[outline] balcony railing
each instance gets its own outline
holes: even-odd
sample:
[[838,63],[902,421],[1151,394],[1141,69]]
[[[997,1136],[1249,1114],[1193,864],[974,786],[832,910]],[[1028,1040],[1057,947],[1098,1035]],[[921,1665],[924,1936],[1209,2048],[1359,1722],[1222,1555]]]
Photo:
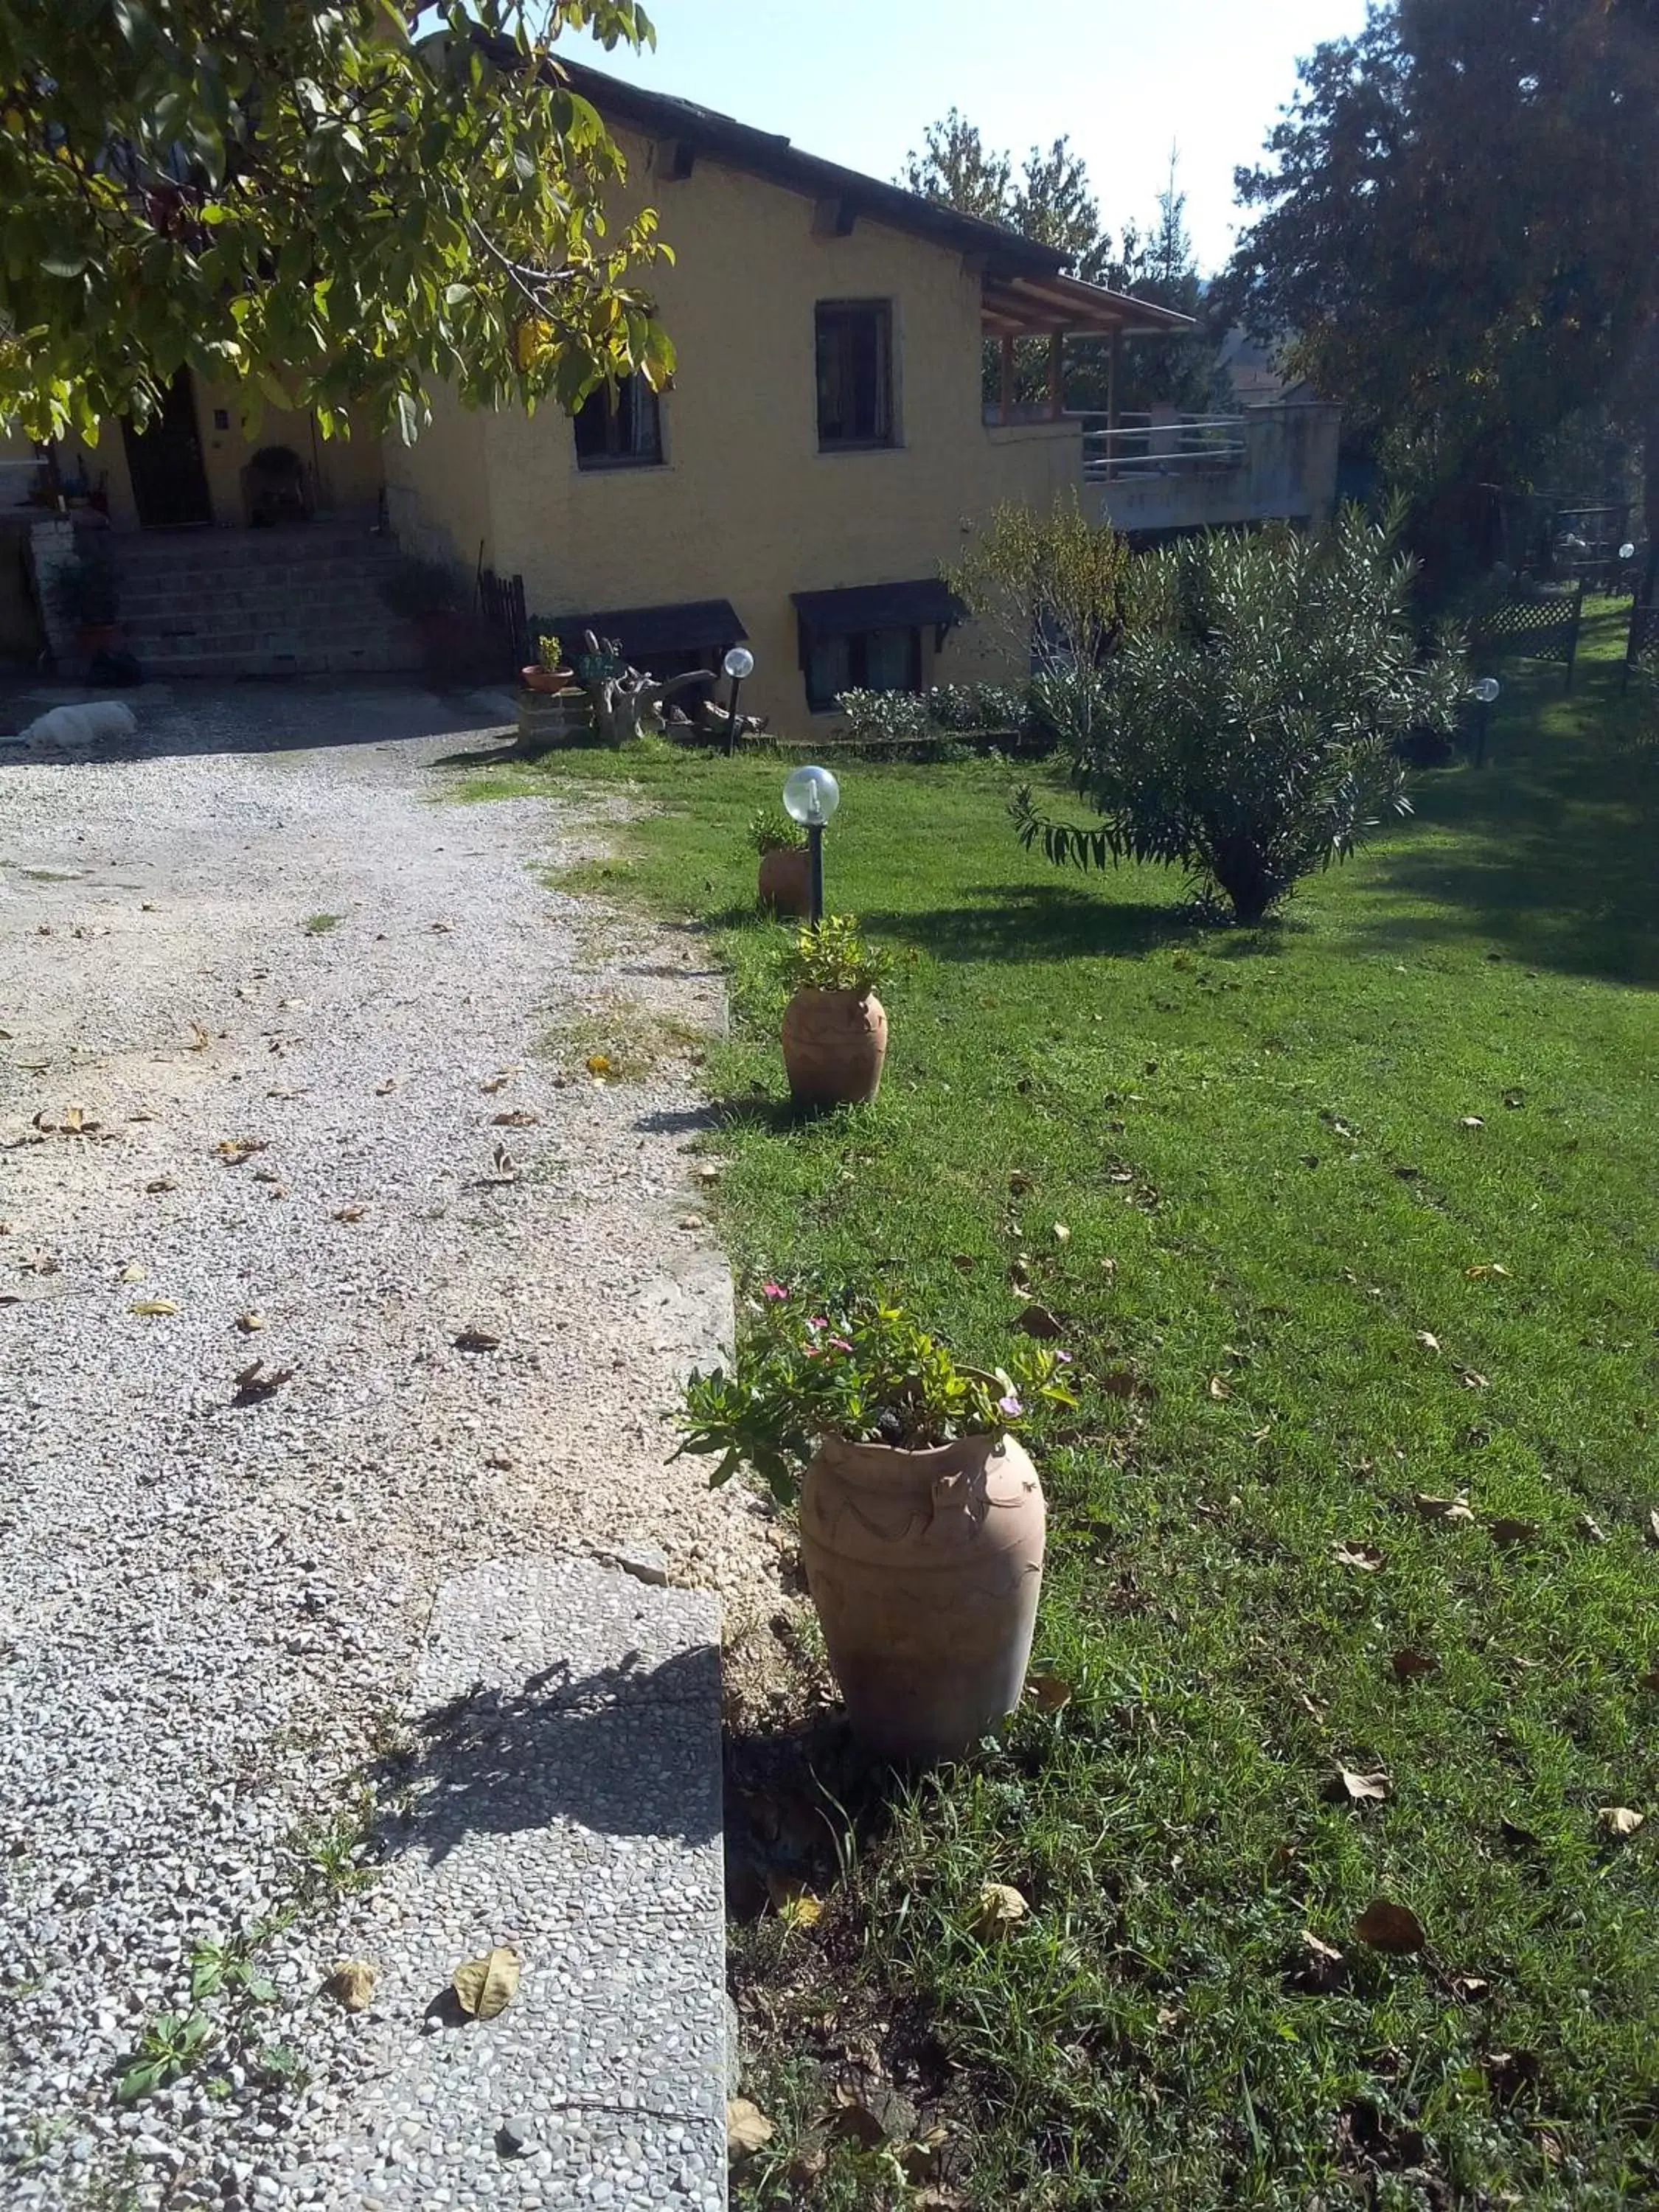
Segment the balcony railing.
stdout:
[[1098,482],[1239,468],[1247,461],[1245,420],[1242,415],[1156,416],[1147,414],[1125,414],[1112,426],[1098,415],[1084,418],[1085,478]]

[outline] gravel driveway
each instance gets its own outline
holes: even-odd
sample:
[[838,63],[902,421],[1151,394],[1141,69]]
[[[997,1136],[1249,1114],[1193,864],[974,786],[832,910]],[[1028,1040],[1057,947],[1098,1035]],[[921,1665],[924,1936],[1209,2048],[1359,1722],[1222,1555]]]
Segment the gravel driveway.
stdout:
[[[544,885],[534,864],[597,832],[534,799],[461,808],[435,762],[477,740],[429,694],[384,690],[142,696],[143,757],[55,764],[0,757],[0,2196],[17,2207],[283,2202],[280,2171],[352,2071],[357,2023],[318,1990],[349,1934],[366,1812],[350,1778],[389,1742],[438,1577],[489,1558],[655,1545],[678,1580],[714,1589],[739,1624],[773,1602],[775,1549],[755,1509],[666,1458],[661,1408],[708,1334],[721,1276],[696,1212],[690,1071],[684,1048],[638,1082],[597,1083],[562,1033],[599,1034],[618,1000],[673,1025],[717,1023],[720,992],[691,938],[602,916]],[[193,1964],[215,2060],[125,2105],[114,2094],[122,2068],[166,2051],[165,2015],[190,2014]]]

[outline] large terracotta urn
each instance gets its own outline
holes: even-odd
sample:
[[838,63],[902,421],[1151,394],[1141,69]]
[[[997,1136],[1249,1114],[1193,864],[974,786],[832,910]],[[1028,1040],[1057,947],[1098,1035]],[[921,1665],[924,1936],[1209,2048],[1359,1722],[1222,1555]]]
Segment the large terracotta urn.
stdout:
[[780,915],[805,919],[811,915],[811,876],[810,854],[805,848],[774,848],[763,854],[759,862],[757,890],[760,904]]
[[781,1035],[783,1056],[793,1101],[799,1108],[869,1102],[878,1093],[887,1044],[888,1027],[884,1008],[872,994],[805,988],[794,993],[784,1013]]
[[805,1472],[799,1504],[802,1559],[833,1669],[855,1733],[873,1753],[895,1762],[947,1759],[963,1754],[1020,1699],[1040,1592],[1047,1516],[1036,1468],[1016,1440],[981,1436],[918,1451],[825,1437]]

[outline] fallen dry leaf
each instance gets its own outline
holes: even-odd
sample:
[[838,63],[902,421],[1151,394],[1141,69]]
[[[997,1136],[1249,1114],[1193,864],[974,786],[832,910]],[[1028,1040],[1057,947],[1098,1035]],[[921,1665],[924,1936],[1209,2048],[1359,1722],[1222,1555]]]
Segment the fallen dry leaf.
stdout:
[[240,1165],[251,1157],[269,1148],[269,1140],[254,1138],[244,1137],[221,1140],[214,1148],[216,1155],[228,1165]]
[[703,1229],[707,1225],[705,1218],[700,1214],[694,1212],[681,1217],[678,1225],[683,1231],[693,1231]]
[[1387,1774],[1382,1771],[1362,1772],[1340,1768],[1328,1779],[1323,1794],[1331,1800],[1355,1804],[1387,1802],[1392,1792],[1392,1782]]
[[1465,1129],[1479,1129],[1485,1127],[1484,1118],[1478,1115],[1470,1115],[1460,1117],[1459,1126]]
[[1650,1509],[1648,1514],[1644,1540],[1650,1545],[1659,1547],[1659,1509]]
[[1005,1939],[1029,1915],[1030,1906],[1024,1896],[1013,1886],[1003,1883],[988,1883],[981,1889],[974,1920],[975,1931],[985,1941]]
[[518,1173],[517,1164],[502,1141],[497,1140],[492,1153],[492,1172],[496,1180],[510,1182],[515,1179]]
[[211,1041],[210,1032],[198,1022],[192,1020],[191,1026],[192,1033],[185,1048],[194,1051],[200,1051],[208,1048]]
[[1072,1233],[1068,1225],[1062,1222],[1055,1222],[1052,1226],[1052,1234],[1055,1243],[1063,1245],[1069,1242]]
[[144,1280],[147,1271],[143,1265],[134,1261],[123,1267],[118,1279],[124,1283],[133,1283]]
[[492,1123],[496,1126],[516,1127],[526,1127],[538,1125],[542,1118],[538,1112],[525,1108],[519,1108],[501,1112],[492,1116]]
[[363,1218],[368,1209],[363,1204],[350,1204],[335,1211],[332,1217],[336,1221],[348,1224],[356,1223]]
[[585,1064],[587,1072],[594,1077],[602,1079],[610,1075],[612,1071],[612,1064],[608,1055],[602,1053],[595,1053],[588,1057]]
[[1020,1195],[1028,1193],[1034,1188],[1035,1178],[1026,1171],[1016,1170],[1011,1173],[1008,1179],[1008,1188],[1012,1195]]
[[174,1316],[180,1310],[177,1303],[166,1297],[137,1301],[129,1310],[135,1315],[162,1317]]
[[1353,1540],[1338,1542],[1334,1547],[1334,1558],[1336,1564],[1370,1572],[1379,1571],[1386,1563],[1386,1555],[1375,1545]]
[[761,2148],[774,2134],[774,2124],[749,2099],[735,2098],[727,2100],[726,2120],[729,2154],[734,2157],[746,2156]]
[[257,1359],[234,1376],[234,1403],[246,1405],[263,1401],[292,1380],[296,1370],[290,1367],[265,1370],[263,1360]]
[[240,1332],[246,1335],[260,1332],[265,1326],[264,1317],[259,1312],[249,1310],[243,1313],[237,1317],[234,1325]]
[[1289,1977],[1294,1987],[1308,1994],[1322,1994],[1340,1987],[1347,1978],[1347,1965],[1341,1951],[1304,1928],[1300,1934],[1300,1949]]
[[1029,1674],[1024,1686],[1025,1694],[1040,1711],[1051,1711],[1061,1710],[1069,1703],[1073,1692],[1073,1685],[1063,1676],[1047,1671]]
[[1603,1832],[1612,1838],[1625,1838],[1632,1835],[1644,1825],[1645,1814],[1629,1808],[1620,1806],[1603,1806],[1597,1809],[1597,1821]]
[[864,2096],[848,2082],[836,2084],[832,2106],[826,2118],[830,2132],[842,2139],[855,2142],[866,2149],[873,2149],[888,2140],[888,2129]]
[[1485,1375],[1468,1368],[1460,1368],[1458,1371],[1459,1380],[1467,1389],[1483,1390],[1490,1387],[1489,1381]]
[[1538,1524],[1515,1518],[1500,1516],[1487,1522],[1488,1533],[1494,1541],[1502,1547],[1510,1547],[1531,1541],[1538,1534]]
[[488,1352],[500,1348],[501,1340],[497,1336],[483,1330],[469,1328],[458,1334],[453,1340],[454,1347],[469,1352]]
[[344,1960],[337,1965],[323,1984],[324,1990],[349,2013],[357,2013],[365,2009],[369,2003],[377,1977],[377,1969],[365,1960]]
[[696,1169],[696,1179],[706,1185],[711,1185],[721,1180],[723,1170],[719,1164],[712,1163],[703,1163]]
[[469,2015],[485,2021],[498,2015],[517,1994],[520,1984],[520,1961],[514,1951],[498,1945],[486,1954],[456,1968],[451,1981],[461,2008]]
[[429,926],[434,933],[451,933],[453,926],[446,921],[436,921]]
[[1230,1386],[1219,1375],[1210,1376],[1208,1386],[1208,1392],[1211,1398],[1218,1401],[1225,1400],[1231,1397],[1232,1393]]
[[1475,1516],[1463,1498],[1442,1498],[1417,1492],[1413,1500],[1414,1510],[1425,1518],[1442,1521],[1450,1524],[1473,1523]]
[[1024,1334],[1036,1339],[1054,1340],[1065,1334],[1063,1325],[1051,1310],[1039,1304],[1033,1304],[1027,1306],[1014,1322],[1014,1327]]
[[1500,1263],[1479,1263],[1466,1268],[1466,1276],[1471,1279],[1483,1279],[1493,1278],[1509,1279],[1511,1272]]
[[387,1096],[393,1092],[397,1086],[397,1079],[389,1078],[375,1086],[375,1095],[380,1097]]
[[1491,1994],[1491,1984],[1486,1978],[1471,1974],[1459,1974],[1449,1977],[1448,1985],[1454,1995],[1462,2002],[1480,2002]]
[[1605,1532],[1593,1516],[1584,1514],[1578,1516],[1574,1524],[1576,1533],[1585,1541],[1599,1544],[1607,1541]]
[[503,1089],[511,1079],[511,1071],[502,1071],[482,1081],[480,1087],[482,1091],[487,1094],[495,1093]]
[[1390,1664],[1396,1679],[1403,1682],[1424,1678],[1439,1672],[1439,1662],[1431,1656],[1410,1647],[1395,1651],[1392,1656]]
[[1441,1348],[1439,1341],[1436,1336],[1427,1330],[1421,1330],[1416,1333],[1416,1341],[1425,1349],[1434,1353],[1438,1353]]
[[1370,1902],[1354,1923],[1355,1936],[1370,1948],[1395,1955],[1406,1955],[1424,1950],[1427,1942],[1426,1933],[1415,1913],[1408,1907],[1380,1896]]

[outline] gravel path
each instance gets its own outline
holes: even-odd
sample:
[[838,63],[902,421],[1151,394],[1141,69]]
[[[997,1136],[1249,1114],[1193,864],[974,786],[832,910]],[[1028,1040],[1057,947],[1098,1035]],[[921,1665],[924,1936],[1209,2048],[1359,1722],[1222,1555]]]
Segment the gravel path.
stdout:
[[[366,2048],[362,2023],[319,1992],[350,1940],[367,1810],[349,1778],[391,1745],[434,1589],[443,1576],[492,1557],[659,1547],[676,1581],[713,1589],[731,1627],[775,1602],[775,1547],[737,1490],[665,1464],[662,1414],[720,1280],[686,1157],[697,1122],[684,1048],[637,1082],[597,1083],[549,1034],[597,1034],[624,1001],[666,1024],[714,1024],[722,1010],[695,941],[591,910],[544,887],[533,866],[593,825],[563,822],[538,800],[468,808],[430,803],[447,787],[433,767],[458,741],[454,708],[418,691],[141,694],[145,757],[102,762],[0,762],[0,2191],[9,2206],[240,2205],[289,2202],[284,2176],[324,2131]],[[156,2021],[191,2012],[191,1964],[220,1985],[196,2003],[211,2048],[172,2085],[124,2106],[113,2092],[124,2061],[161,2053]]]

